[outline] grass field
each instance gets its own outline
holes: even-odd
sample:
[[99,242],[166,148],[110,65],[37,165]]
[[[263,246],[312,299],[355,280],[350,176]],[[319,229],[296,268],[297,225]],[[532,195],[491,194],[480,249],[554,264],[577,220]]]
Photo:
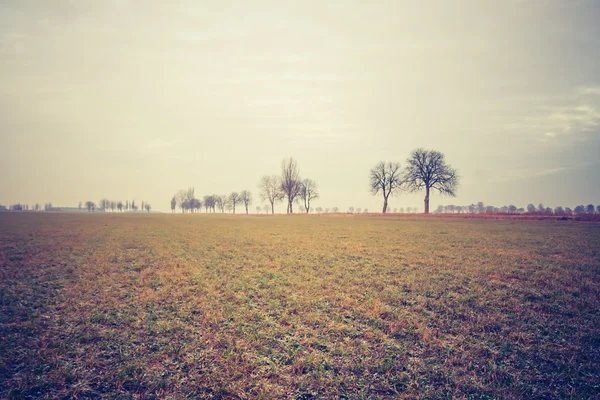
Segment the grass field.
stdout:
[[4,213],[0,215],[0,398],[137,398],[142,399],[223,398],[227,399],[396,398],[598,398],[600,391],[600,224],[568,221],[524,221],[447,218],[296,216],[257,217],[210,215],[100,215]]

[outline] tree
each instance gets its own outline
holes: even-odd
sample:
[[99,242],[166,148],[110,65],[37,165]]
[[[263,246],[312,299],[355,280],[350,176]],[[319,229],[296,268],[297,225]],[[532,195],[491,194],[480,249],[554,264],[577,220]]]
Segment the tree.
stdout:
[[171,207],[172,213],[174,213],[177,205],[177,201],[176,196],[172,196],[174,197],[172,198],[170,203]]
[[401,190],[403,182],[401,175],[400,164],[396,162],[379,162],[370,172],[370,189],[372,194],[376,195],[380,192],[382,193],[384,200],[382,213],[386,213],[388,205],[388,199],[391,194]]
[[564,215],[565,212],[562,206],[557,206],[554,210],[554,214],[559,215]]
[[359,212],[360,214],[362,210],[359,206],[358,209],[357,207],[355,211],[358,215]]
[[263,207],[263,209],[266,215],[271,210],[272,212],[272,207],[267,204],[266,203]]
[[133,211],[137,211],[138,208],[135,203],[135,200],[132,200],[130,204],[130,209]]
[[248,214],[248,208],[251,203],[252,205],[252,196],[250,192],[246,190],[243,190],[240,194],[240,201],[242,201],[243,202],[245,206],[246,214]]
[[257,205],[256,208],[257,214],[260,214],[262,210],[262,207],[259,205]]
[[130,205],[128,199],[125,204],[125,211],[128,211],[130,209]]
[[299,194],[301,187],[301,182],[298,167],[296,161],[292,158],[282,160],[282,174],[280,184],[281,191],[288,200],[287,213],[293,213],[293,204],[294,200]]
[[123,208],[123,203],[122,201],[118,201],[117,206],[118,211],[121,212],[122,212]]
[[517,208],[516,206],[511,204],[508,208],[508,212],[511,214],[515,214],[517,212]]
[[145,204],[143,200],[142,199],[141,206],[141,207],[142,212],[145,208]]
[[354,214],[354,207],[352,206],[350,206],[348,210],[348,213],[352,214],[353,212]]
[[338,207],[333,207],[332,209],[332,213],[338,213],[339,209]]
[[88,210],[88,212],[93,212],[95,209],[95,203],[91,201],[86,201],[85,205]]
[[145,204],[145,208],[148,213],[150,212],[151,208],[152,208],[150,204],[146,202]]
[[570,215],[574,212],[573,211],[571,208],[567,207],[565,207],[565,213],[566,215]]
[[593,214],[595,210],[595,206],[592,204],[588,204],[586,208],[586,213],[591,214]]
[[117,207],[116,201],[110,201],[110,205],[109,205],[112,212],[114,212]]
[[551,215],[553,211],[552,208],[548,207],[546,207],[544,211],[545,213],[546,214]]
[[104,198],[105,199],[101,199],[99,203],[99,206],[102,212],[105,212],[110,206],[110,202],[108,199]]
[[310,210],[310,203],[311,201],[319,198],[319,194],[317,191],[317,185],[313,180],[309,179],[304,179],[301,183],[301,187],[299,195],[307,214]]
[[417,149],[413,151],[410,157],[407,161],[405,176],[408,186],[411,191],[416,192],[425,189],[424,210],[425,214],[429,214],[429,199],[431,190],[437,190],[440,194],[455,197],[459,182],[459,177],[456,170],[445,162],[445,156],[440,152],[432,150]]
[[536,207],[531,203],[527,205],[527,212],[530,213],[535,213],[536,209]]
[[583,205],[579,205],[575,207],[574,212],[576,214],[584,214],[585,212],[585,207]]
[[600,205],[596,206],[596,213],[599,214],[600,214]]
[[485,206],[483,202],[478,202],[477,205],[477,213],[484,213],[485,211]]
[[240,195],[236,192],[232,192],[229,196],[229,204],[230,202],[232,209],[234,215],[235,213],[235,208],[236,204],[240,201]]
[[[83,202],[79,201],[78,208],[81,212],[82,207],[82,203]],[[36,205],[36,209],[35,209],[36,211],[39,210],[38,205],[37,203]]]
[[316,210],[319,215],[323,210],[322,207],[316,207]]
[[258,184],[259,192],[259,196],[262,201],[268,201],[271,206],[271,213],[274,214],[274,204],[275,202],[283,200],[284,195],[281,189],[282,187],[280,180],[280,178],[275,175],[266,175],[261,178]]
[[544,207],[543,203],[539,203],[538,208],[537,210],[542,213],[545,211],[545,207]]
[[227,201],[227,197],[226,195],[222,195],[220,196],[216,196],[215,201],[216,205],[221,211],[223,214]]

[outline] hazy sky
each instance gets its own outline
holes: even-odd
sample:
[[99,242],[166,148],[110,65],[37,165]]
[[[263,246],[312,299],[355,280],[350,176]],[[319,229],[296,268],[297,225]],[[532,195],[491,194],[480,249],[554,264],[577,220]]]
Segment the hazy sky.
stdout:
[[[359,207],[380,210],[382,201],[368,193],[368,170],[381,159],[404,162],[411,150],[420,147],[440,150],[462,177],[457,199],[432,196],[432,209],[439,204],[468,204],[479,201],[497,205],[545,202],[548,206],[600,203],[600,0],[462,1],[191,1],[0,0],[0,204],[46,202],[64,206],[101,198],[146,200],[159,210],[168,210],[171,197],[178,189],[194,186],[198,196],[250,189],[257,198],[257,183],[263,174],[279,174],[281,159],[292,155],[299,163],[301,175],[318,181],[322,207]],[[422,195],[403,195],[391,201],[391,207],[422,206]]]

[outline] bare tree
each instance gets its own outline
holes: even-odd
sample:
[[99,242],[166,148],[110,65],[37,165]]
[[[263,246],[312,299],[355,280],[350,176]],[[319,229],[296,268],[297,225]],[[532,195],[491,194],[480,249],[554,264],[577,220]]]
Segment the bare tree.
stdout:
[[301,187],[299,195],[307,214],[310,210],[310,204],[311,200],[319,199],[319,194],[317,191],[317,186],[314,180],[308,179],[304,179],[301,183]]
[[215,200],[216,206],[220,209],[222,213],[224,213],[225,207],[228,200],[226,195],[222,195],[220,196],[216,196]]
[[263,209],[266,215],[270,211],[272,211],[272,206],[270,206],[267,204],[266,203],[263,207]]
[[148,213],[150,212],[151,208],[152,208],[150,204],[146,202],[145,204],[145,208]]
[[104,198],[105,199],[101,199],[99,203],[100,205],[100,209],[101,209],[103,213],[104,211],[105,213],[106,209],[110,208],[110,202],[109,200]]
[[95,203],[91,201],[86,201],[85,205],[88,210],[88,212],[93,212],[95,209]]
[[354,214],[354,207],[352,206],[350,206],[348,210],[348,213],[352,214],[353,212]]
[[145,208],[145,203],[142,199],[141,206],[141,207],[142,212]]
[[257,214],[260,214],[262,210],[262,207],[259,205],[257,205],[256,208]]
[[118,201],[117,206],[118,211],[121,212],[122,212],[123,208],[123,203],[122,201]]
[[172,196],[174,197],[172,198],[170,203],[171,207],[172,213],[174,213],[177,205],[177,201],[176,196]]
[[246,214],[248,214],[248,208],[252,203],[252,197],[251,192],[247,191],[248,190],[243,190],[240,194],[240,201],[242,201],[243,202],[245,206]]
[[229,202],[231,205],[233,214],[235,214],[235,208],[236,204],[240,201],[240,195],[236,192],[232,192],[229,196]]
[[371,193],[375,195],[381,192],[384,199],[382,213],[386,213],[388,206],[388,199],[391,194],[401,190],[403,183],[400,168],[400,164],[396,162],[379,162],[370,172],[370,185]]
[[322,207],[316,207],[316,209],[315,209],[318,214],[319,214],[323,211]]
[[[79,201],[78,208],[80,211],[82,208],[82,203],[83,202]],[[39,210],[38,204],[36,204],[37,209],[36,207],[35,209],[36,211]]]
[[266,175],[261,178],[261,179],[258,185],[260,199],[263,201],[268,201],[271,206],[271,213],[274,214],[274,206],[275,202],[281,201],[284,197],[281,187],[280,178],[275,175],[270,176]]
[[282,160],[282,173],[280,185],[282,191],[288,202],[287,209],[287,213],[293,213],[293,204],[294,200],[299,194],[301,187],[301,182],[298,167],[296,161],[292,158]]
[[429,214],[429,200],[431,189],[436,190],[441,194],[452,196],[456,196],[456,191],[458,187],[459,177],[456,170],[446,163],[444,155],[440,152],[431,150],[417,149],[412,152],[411,156],[407,161],[407,166],[405,176],[408,186],[413,192],[425,189],[424,210],[425,214]]

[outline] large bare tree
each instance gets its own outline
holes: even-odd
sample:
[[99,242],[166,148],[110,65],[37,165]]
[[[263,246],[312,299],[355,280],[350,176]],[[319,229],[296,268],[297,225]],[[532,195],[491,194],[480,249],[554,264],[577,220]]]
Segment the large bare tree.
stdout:
[[280,201],[285,197],[281,190],[280,178],[275,175],[270,176],[265,174],[261,179],[258,185],[259,191],[259,195],[261,200],[270,202],[271,207],[271,211],[274,215],[274,203]]
[[297,164],[293,158],[289,158],[282,161],[282,174],[280,184],[281,189],[288,202],[287,209],[287,213],[293,213],[293,203],[295,198],[299,195],[301,187],[301,181]]
[[394,162],[379,162],[370,172],[370,185],[371,193],[375,195],[381,192],[384,200],[382,213],[387,213],[388,201],[389,196],[401,190],[403,182],[401,171],[400,163]]
[[248,208],[249,206],[252,202],[252,197],[251,192],[250,192],[246,190],[242,190],[244,191],[240,192],[240,200],[244,203],[246,212],[247,215],[248,213]]
[[301,200],[306,213],[310,213],[310,203],[311,201],[319,198],[319,194],[317,188],[316,182],[310,179],[305,179],[301,182],[301,186],[299,196]]
[[430,192],[435,189],[441,194],[455,197],[458,186],[459,177],[456,170],[446,163],[444,155],[440,152],[432,150],[416,149],[407,160],[407,165],[405,174],[405,178],[409,189],[414,192],[418,191],[425,190],[424,208],[425,215],[429,213],[429,208]]

